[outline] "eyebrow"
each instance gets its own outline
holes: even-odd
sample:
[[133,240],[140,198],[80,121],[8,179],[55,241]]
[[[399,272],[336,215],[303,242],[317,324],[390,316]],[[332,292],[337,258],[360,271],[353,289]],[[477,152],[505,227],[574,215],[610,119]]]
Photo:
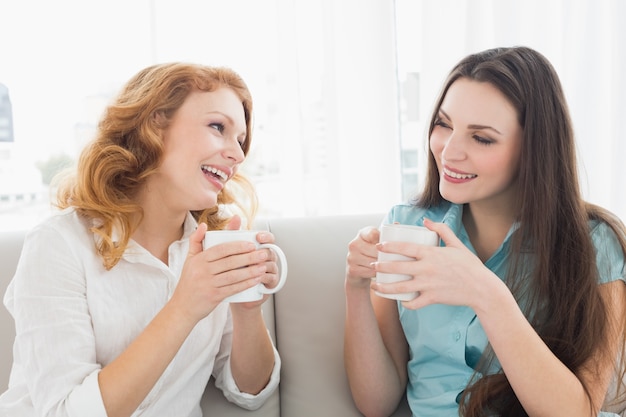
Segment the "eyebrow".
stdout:
[[[485,130],[491,130],[497,133],[498,134],[502,135],[502,133],[492,126],[475,124],[472,124],[468,125],[469,130],[470,129]],[[445,111],[440,108],[439,111],[441,113],[449,120],[452,120],[449,116]]]
[[234,125],[234,122],[232,118],[228,115],[219,110],[210,110],[205,113],[208,115],[216,115],[216,114],[226,118],[229,123]]
[[[220,115],[226,119],[231,126],[236,127],[235,121],[228,115],[219,110],[214,110],[210,111],[207,111],[206,114],[213,115],[217,114]],[[245,127],[245,132],[242,132],[244,133],[247,139],[247,124]]]

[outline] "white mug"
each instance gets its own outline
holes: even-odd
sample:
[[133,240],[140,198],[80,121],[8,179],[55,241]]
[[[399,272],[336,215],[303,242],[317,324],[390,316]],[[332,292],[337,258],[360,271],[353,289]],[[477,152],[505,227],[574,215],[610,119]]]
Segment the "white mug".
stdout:
[[203,250],[218,244],[234,241],[247,241],[256,244],[257,249],[268,248],[276,253],[279,261],[279,282],[274,288],[268,288],[260,283],[243,291],[225,298],[222,302],[227,302],[231,303],[256,301],[261,300],[264,294],[272,294],[278,291],[284,286],[287,276],[287,263],[285,255],[281,248],[274,244],[267,243],[261,244],[257,241],[256,236],[261,231],[253,230],[215,230],[206,232],[203,242]]
[[[380,242],[388,241],[401,242],[409,242],[431,246],[439,246],[439,238],[438,234],[422,226],[398,224],[383,224],[380,229]],[[376,281],[380,283],[391,283],[413,279],[411,275],[376,272]],[[407,261],[416,260],[414,258],[392,253],[378,252],[378,261]],[[418,292],[391,294],[384,294],[377,291],[375,293],[382,297],[404,301],[412,300],[418,296]]]

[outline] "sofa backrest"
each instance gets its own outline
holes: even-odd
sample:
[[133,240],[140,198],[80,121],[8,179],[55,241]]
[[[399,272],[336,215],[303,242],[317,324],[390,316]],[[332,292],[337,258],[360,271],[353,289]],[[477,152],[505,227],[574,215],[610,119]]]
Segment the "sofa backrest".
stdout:
[[[300,218],[274,218],[269,220],[269,229],[275,236],[276,242],[285,252],[289,266],[289,276],[284,288],[274,295],[277,343],[283,364],[280,388],[281,415],[305,417],[332,416],[350,417],[362,415],[356,408],[352,399],[344,368],[343,349],[345,306],[344,284],[345,266],[348,244],[357,234],[360,229],[366,226],[378,226],[383,218],[383,214],[365,214],[361,215],[327,216]],[[404,402],[394,416],[407,416],[411,414]]]

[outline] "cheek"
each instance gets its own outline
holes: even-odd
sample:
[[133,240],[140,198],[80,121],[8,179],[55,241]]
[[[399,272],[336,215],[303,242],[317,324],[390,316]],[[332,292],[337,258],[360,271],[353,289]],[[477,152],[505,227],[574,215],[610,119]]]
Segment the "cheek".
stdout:
[[442,152],[445,146],[445,140],[441,134],[438,134],[436,130],[434,130],[429,139],[429,147],[431,151],[434,155],[436,160],[439,161]]
[[491,157],[486,157],[476,161],[477,165],[481,167],[480,169],[483,174],[483,176],[492,178],[503,187],[507,187],[516,182],[518,171],[518,163],[517,159],[511,159],[510,157],[501,155],[499,157],[495,155],[491,155]]
[[519,174],[521,153],[520,149],[515,148],[509,151],[507,155],[502,158],[505,162],[504,166],[506,166],[508,170],[508,174],[511,179],[516,179]]

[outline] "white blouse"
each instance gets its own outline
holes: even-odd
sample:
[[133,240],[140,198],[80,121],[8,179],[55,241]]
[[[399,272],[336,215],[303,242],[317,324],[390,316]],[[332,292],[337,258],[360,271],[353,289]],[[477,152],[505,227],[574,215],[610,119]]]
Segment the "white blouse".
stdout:
[[[169,246],[169,267],[132,240],[122,259],[115,267],[107,272],[95,250],[95,235],[89,231],[90,223],[69,208],[54,215],[27,234],[16,273],[5,294],[4,303],[14,318],[16,327],[13,364],[8,390],[0,398],[0,415],[15,417],[53,416],[84,417],[106,417],[97,377],[100,369],[110,363],[137,337],[171,297],[178,281],[189,246],[188,237],[198,225],[190,214],[185,221],[183,239]],[[133,416],[201,416],[200,400],[211,373],[216,377],[216,384],[230,401],[249,409],[259,408],[279,384],[280,360],[275,348],[275,366],[269,383],[261,393],[254,395],[239,392],[231,373],[229,360],[232,340],[232,321],[228,304],[222,302],[212,313],[197,324],[163,374]]]

